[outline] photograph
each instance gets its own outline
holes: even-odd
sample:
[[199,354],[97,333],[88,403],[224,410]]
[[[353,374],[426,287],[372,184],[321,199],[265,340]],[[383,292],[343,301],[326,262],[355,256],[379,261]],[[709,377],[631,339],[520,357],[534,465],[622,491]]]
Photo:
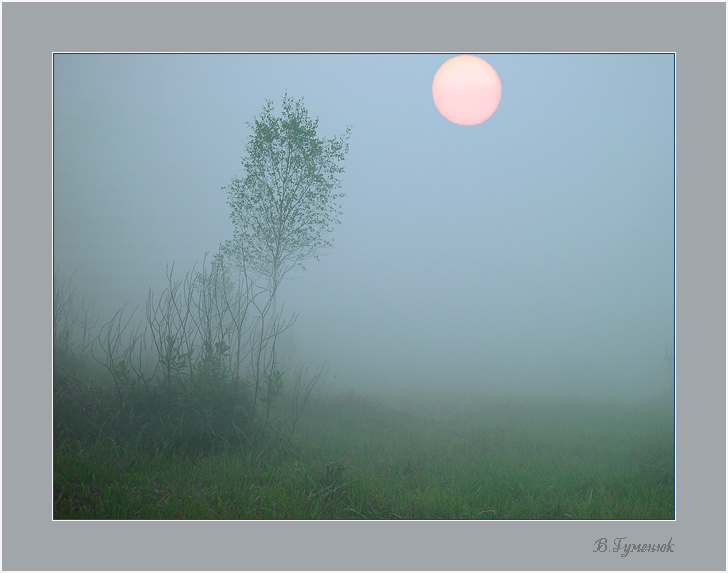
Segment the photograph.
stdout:
[[[53,265],[53,520],[479,520],[484,521],[675,520],[675,388],[676,56],[666,52],[67,52],[52,55]],[[666,537],[653,550],[672,552]]]

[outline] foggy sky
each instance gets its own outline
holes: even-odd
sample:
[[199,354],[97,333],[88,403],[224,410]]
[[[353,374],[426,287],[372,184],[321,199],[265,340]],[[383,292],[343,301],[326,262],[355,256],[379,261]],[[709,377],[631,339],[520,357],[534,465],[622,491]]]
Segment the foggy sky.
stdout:
[[430,85],[437,68],[453,54],[54,54],[54,263],[65,275],[74,272],[79,291],[95,297],[105,315],[128,301],[143,308],[148,288],[165,288],[165,264],[175,262],[178,278],[233,233],[224,187],[243,172],[240,161],[250,131],[247,126],[270,98],[279,106],[284,93],[301,98],[326,138],[353,128],[343,179],[342,222],[334,233],[334,247],[288,276],[279,295],[287,311],[298,313],[295,341],[298,359],[315,364],[326,359],[339,384],[365,389],[400,385],[541,387],[640,391],[665,382],[665,347],[673,345],[674,247],[674,58],[672,54],[481,54],[500,75],[503,87],[501,105],[490,119],[478,126],[458,126],[441,117],[433,104]]

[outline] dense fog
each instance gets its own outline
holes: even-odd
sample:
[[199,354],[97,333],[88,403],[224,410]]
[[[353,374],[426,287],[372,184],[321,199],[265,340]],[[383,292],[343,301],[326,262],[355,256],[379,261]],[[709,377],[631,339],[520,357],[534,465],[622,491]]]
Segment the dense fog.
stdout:
[[79,296],[93,298],[103,319],[127,302],[141,321],[148,290],[166,287],[165,266],[174,262],[178,279],[233,234],[224,186],[243,174],[240,161],[252,122],[269,98],[278,106],[284,94],[303,99],[311,116],[319,118],[319,134],[331,138],[351,126],[350,151],[344,163],[342,217],[332,236],[335,245],[287,276],[278,295],[285,313],[298,315],[286,349],[299,362],[329,365],[329,387],[374,392],[396,389],[496,388],[603,396],[630,395],[642,398],[672,390],[670,359],[674,338],[674,60],[673,54],[481,54],[498,71],[503,87],[501,103],[493,117],[476,126],[457,126],[439,114],[433,103],[430,83],[448,54],[54,54],[54,266],[61,277],[72,276]]

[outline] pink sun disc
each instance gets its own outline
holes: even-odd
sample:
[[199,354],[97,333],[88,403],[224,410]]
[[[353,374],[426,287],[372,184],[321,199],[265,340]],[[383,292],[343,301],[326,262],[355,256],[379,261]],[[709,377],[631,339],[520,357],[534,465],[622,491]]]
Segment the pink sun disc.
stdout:
[[449,59],[440,66],[433,79],[432,88],[433,101],[439,112],[448,120],[459,125],[475,125],[483,122],[492,116],[500,103],[502,88],[500,78],[493,67],[482,58],[472,55],[461,55]]

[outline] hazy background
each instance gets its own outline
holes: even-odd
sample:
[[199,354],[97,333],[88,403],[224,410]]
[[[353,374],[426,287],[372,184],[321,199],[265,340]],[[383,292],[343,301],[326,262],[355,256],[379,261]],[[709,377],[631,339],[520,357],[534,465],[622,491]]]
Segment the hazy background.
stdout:
[[395,387],[487,387],[643,394],[671,386],[664,351],[673,344],[674,288],[674,60],[673,54],[479,54],[494,66],[504,86],[499,109],[479,126],[458,126],[441,117],[432,103],[431,81],[440,64],[455,54],[126,54],[55,54],[54,59],[54,262],[65,276],[74,271],[79,293],[95,297],[104,318],[127,301],[142,308],[149,288],[164,289],[166,264],[175,261],[179,278],[233,232],[223,186],[242,173],[240,163],[251,122],[269,98],[279,104],[284,92],[303,101],[327,138],[352,127],[351,147],[343,177],[343,221],[334,234],[335,247],[284,283],[280,298],[299,317],[294,332],[297,358],[315,364],[328,360],[336,386],[372,390]]

